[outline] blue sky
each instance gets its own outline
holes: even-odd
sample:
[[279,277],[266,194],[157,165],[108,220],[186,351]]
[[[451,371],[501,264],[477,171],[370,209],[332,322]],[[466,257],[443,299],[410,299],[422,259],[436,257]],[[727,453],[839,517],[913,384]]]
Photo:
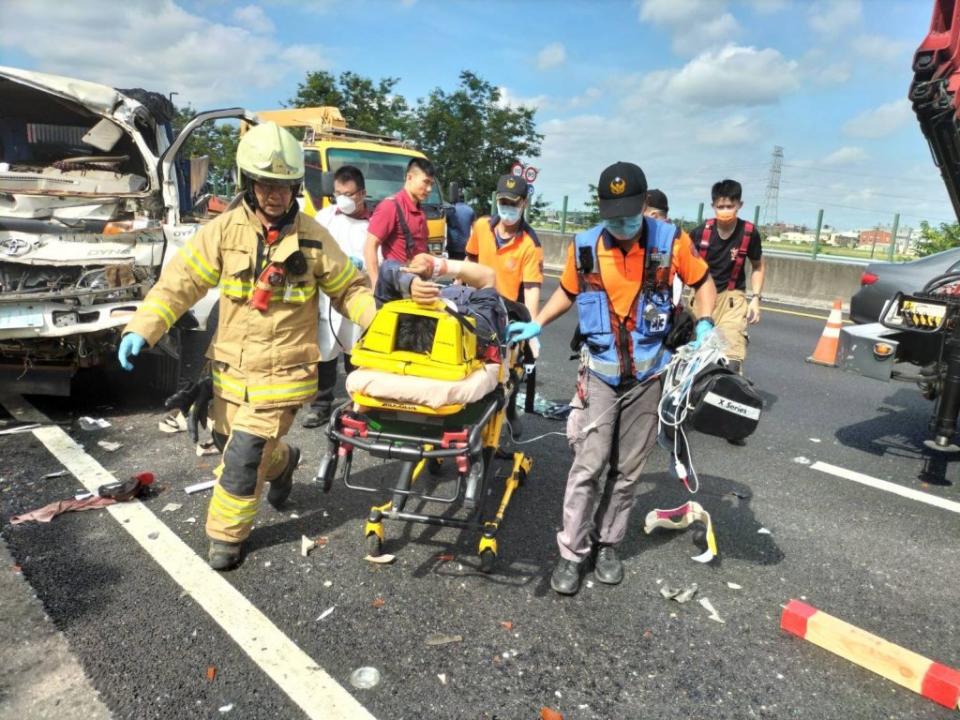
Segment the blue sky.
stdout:
[[541,158],[525,158],[542,171],[535,188],[557,208],[568,194],[571,208],[580,208],[603,166],[620,159],[637,162],[646,172],[650,183],[667,191],[673,216],[694,216],[713,182],[727,175],[743,181],[745,206],[764,205],[772,146],[784,147],[778,218],[812,226],[821,206],[827,223],[848,228],[889,224],[897,211],[906,225],[953,220],[955,216],[906,99],[912,53],[927,32],[933,0],[839,0],[819,3],[782,0],[642,0],[470,2],[431,0],[265,0],[235,3],[215,0],[87,0],[71,3],[42,0],[0,0],[5,32],[0,35],[0,64],[59,73],[120,86],[138,85],[178,95],[198,108],[239,104],[255,109],[271,108],[290,97],[308,69],[349,70],[372,77],[400,76],[398,90],[413,102],[437,86],[452,90],[462,69],[470,69],[503,89],[505,102],[536,106],[539,129],[545,136]]

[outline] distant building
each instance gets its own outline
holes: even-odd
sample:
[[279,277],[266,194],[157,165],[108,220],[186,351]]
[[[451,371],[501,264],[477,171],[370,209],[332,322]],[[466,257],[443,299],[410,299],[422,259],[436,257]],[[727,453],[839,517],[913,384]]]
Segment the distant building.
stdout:
[[888,246],[891,241],[891,231],[878,228],[860,231],[858,241],[858,247]]

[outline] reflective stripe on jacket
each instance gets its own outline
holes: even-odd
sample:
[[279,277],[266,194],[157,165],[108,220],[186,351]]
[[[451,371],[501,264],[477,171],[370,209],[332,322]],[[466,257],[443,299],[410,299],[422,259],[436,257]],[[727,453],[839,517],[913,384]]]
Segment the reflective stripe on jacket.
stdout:
[[[264,231],[259,219],[244,203],[207,224],[173,257],[124,331],[140,333],[151,346],[195,303],[213,287],[220,286],[219,325],[206,357],[213,361],[215,392],[223,398],[265,407],[300,405],[315,393],[319,351],[317,343],[318,313],[318,290],[330,296],[332,304],[341,314],[365,328],[373,319],[375,307],[367,276],[357,270],[325,229],[301,212],[273,246],[263,245],[258,269],[258,250]],[[282,285],[273,289],[268,309],[263,313],[248,304],[259,273],[268,263],[283,263],[300,251],[306,262],[300,264],[301,273],[286,272]]]

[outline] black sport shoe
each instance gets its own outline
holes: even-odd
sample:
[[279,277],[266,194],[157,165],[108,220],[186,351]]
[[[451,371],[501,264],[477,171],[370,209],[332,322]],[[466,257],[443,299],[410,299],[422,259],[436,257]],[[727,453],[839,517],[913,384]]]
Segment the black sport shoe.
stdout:
[[572,561],[561,558],[558,562],[551,576],[551,587],[556,593],[567,595],[573,595],[577,593],[579,589],[581,580],[583,563],[581,562]]
[[326,426],[330,419],[332,413],[330,405],[318,405],[310,408],[304,416],[301,425],[305,428],[314,428]]
[[287,466],[279,476],[270,482],[267,497],[269,504],[276,509],[281,509],[291,493],[293,481],[292,479],[293,473],[299,464],[301,452],[296,446],[289,446],[289,453]]
[[208,553],[208,562],[211,568],[218,571],[225,571],[230,570],[238,566],[241,562],[243,545],[242,542],[230,542],[215,540],[211,540]]
[[611,545],[602,545],[600,549],[595,562],[594,572],[597,580],[605,584],[614,585],[618,584],[623,580],[624,572],[622,563],[618,557],[615,547]]
[[733,446],[742,447],[746,446],[746,439],[738,438],[736,439],[728,439],[727,442]]

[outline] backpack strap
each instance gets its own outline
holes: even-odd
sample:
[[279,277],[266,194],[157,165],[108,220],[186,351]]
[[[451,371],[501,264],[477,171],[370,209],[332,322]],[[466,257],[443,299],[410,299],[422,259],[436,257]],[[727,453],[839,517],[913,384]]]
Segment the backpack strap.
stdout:
[[699,246],[700,257],[706,261],[711,237],[715,220],[712,218],[707,220],[702,231]]
[[743,268],[754,230],[753,222],[745,221],[744,225],[742,238],[731,273],[727,286],[727,290],[734,290]]
[[406,260],[408,263],[412,260],[415,254],[415,247],[413,237],[399,204],[395,197],[390,198],[396,209],[396,216],[405,240]]

